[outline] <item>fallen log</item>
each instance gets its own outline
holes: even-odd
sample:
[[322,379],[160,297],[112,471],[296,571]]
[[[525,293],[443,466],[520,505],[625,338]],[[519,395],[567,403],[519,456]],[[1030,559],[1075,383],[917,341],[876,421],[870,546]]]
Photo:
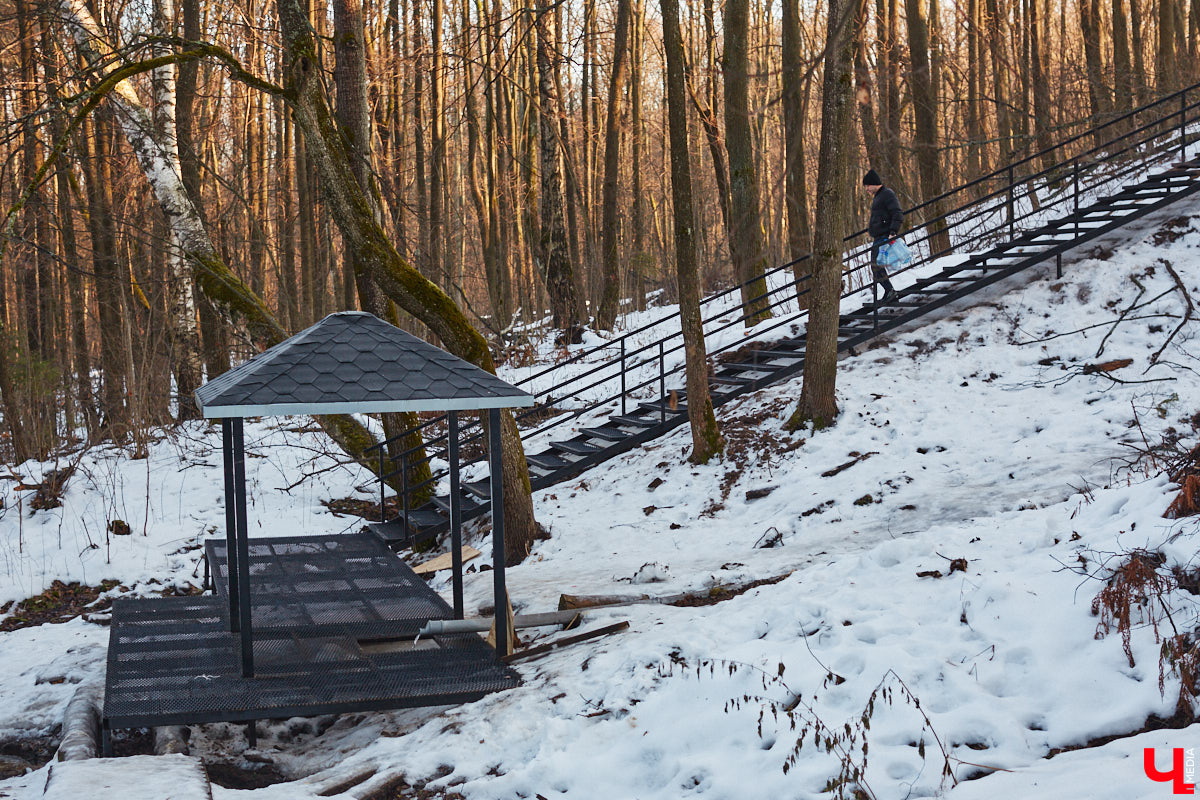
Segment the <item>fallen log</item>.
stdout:
[[646,595],[578,595],[560,594],[559,610],[595,608],[641,604],[659,604],[691,607],[713,604],[739,595],[756,587],[778,583],[793,574],[789,572],[781,575],[740,584],[717,584],[705,590],[656,596]]

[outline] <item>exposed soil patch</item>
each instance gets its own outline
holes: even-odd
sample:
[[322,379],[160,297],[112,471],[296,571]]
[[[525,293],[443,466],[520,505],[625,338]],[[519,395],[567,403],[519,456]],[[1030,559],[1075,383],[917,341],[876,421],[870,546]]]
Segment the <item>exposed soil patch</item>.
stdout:
[[1182,729],[1188,727],[1196,721],[1192,715],[1182,716],[1162,717],[1155,715],[1150,715],[1142,727],[1129,732],[1098,737],[1091,739],[1084,743],[1051,749],[1045,758],[1052,758],[1062,753],[1091,748],[1099,747],[1118,740],[1157,730],[1172,729]]
[[1178,216],[1163,223],[1159,230],[1152,235],[1151,240],[1156,247],[1164,244],[1174,242],[1192,230],[1191,219],[1184,216]]
[[120,729],[112,731],[112,740],[114,756],[121,757],[135,755],[147,755],[154,754],[154,740],[150,728],[139,728],[137,729]]
[[[379,503],[355,497],[348,497],[337,499],[320,501],[334,516],[357,516],[375,523],[381,519],[380,507]],[[384,504],[389,517],[394,517],[399,511],[398,498],[388,497]]]
[[702,512],[700,516],[711,516],[723,509],[733,487],[748,468],[765,469],[769,473],[776,457],[795,450],[805,443],[805,438],[793,438],[781,433],[774,422],[790,403],[789,399],[781,398],[767,406],[752,412],[721,420],[722,433],[726,441],[725,460],[729,467],[721,481],[719,499],[714,498]]
[[389,782],[379,789],[367,796],[362,800],[465,800],[463,795],[451,789],[441,788],[426,788],[425,782],[419,780],[414,784],[409,784],[405,777],[401,776]]
[[[756,363],[762,359],[756,358],[757,354],[771,350],[771,343],[752,342],[731,351],[727,351],[717,354],[712,360],[717,364],[732,363]],[[779,355],[775,352],[767,356]]]
[[27,768],[37,769],[49,762],[57,750],[59,744],[58,731],[53,735],[0,740],[0,779],[22,775]]
[[55,580],[49,588],[40,594],[19,602],[12,615],[0,622],[0,632],[6,632],[48,623],[61,623],[80,615],[86,611],[93,612],[107,610],[111,605],[111,598],[98,599],[100,595],[118,586],[118,581],[102,581],[99,586],[88,586],[75,582],[68,584]]
[[220,762],[204,763],[211,782],[228,789],[257,789],[292,780],[279,770],[277,766],[267,761],[246,761],[236,763]]

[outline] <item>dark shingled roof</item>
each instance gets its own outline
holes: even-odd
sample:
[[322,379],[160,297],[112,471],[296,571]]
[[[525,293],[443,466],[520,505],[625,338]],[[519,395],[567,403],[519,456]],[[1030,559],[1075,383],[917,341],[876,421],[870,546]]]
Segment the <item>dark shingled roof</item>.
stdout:
[[243,417],[273,415],[467,410],[532,406],[534,401],[530,395],[479,368],[366,312],[345,312],[333,314],[200,387],[193,395],[205,418]]

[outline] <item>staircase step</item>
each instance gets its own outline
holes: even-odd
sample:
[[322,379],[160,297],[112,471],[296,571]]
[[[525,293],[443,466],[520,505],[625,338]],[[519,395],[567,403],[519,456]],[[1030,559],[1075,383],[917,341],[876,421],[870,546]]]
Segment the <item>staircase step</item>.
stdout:
[[[439,495],[432,498],[430,502],[436,507],[442,510],[445,514],[449,515],[450,511],[450,495],[443,496]],[[482,504],[476,502],[469,497],[461,496],[460,503],[460,511],[463,513],[470,513],[480,508]]]
[[658,420],[638,416],[628,415],[615,415],[608,418],[613,422],[622,425],[641,428],[648,428],[653,427],[659,424]]
[[403,511],[395,519],[380,523],[367,523],[366,527],[388,545],[405,545],[416,539],[421,538],[426,530],[435,529],[445,524],[447,517],[428,504],[419,508],[409,510],[408,515],[411,524],[405,525]]
[[575,455],[587,456],[598,452],[603,448],[585,441],[569,440],[571,441],[551,442],[550,447],[555,450]]
[[[839,349],[869,339],[878,332],[995,279],[1034,264],[1103,230],[1125,223],[1200,186],[1200,157],[1119,189],[1106,197],[1087,201],[1088,206],[1074,210],[1057,208],[1045,210],[1057,216],[1032,230],[1014,231],[1016,236],[909,285],[894,299],[886,303],[877,297],[866,299],[856,310],[840,314],[837,335]],[[615,414],[591,427],[581,427],[571,440],[551,443],[545,452],[526,456],[531,467],[539,471],[538,485],[552,485],[566,470],[573,474],[637,440],[642,440],[680,422],[687,411],[685,391],[673,389],[668,396],[640,403],[627,414]],[[709,380],[714,405],[745,393],[749,388],[768,385],[801,367],[808,341],[803,325],[792,324],[789,337],[766,344],[754,344],[730,358],[738,359],[715,364],[716,372]],[[448,501],[440,498],[409,514],[418,535],[433,524],[443,524]],[[464,501],[464,509],[481,510],[490,493],[490,481],[483,480],[463,485],[463,491],[474,498]],[[415,538],[401,520],[369,526],[387,541]],[[1003,220],[986,233],[987,238],[1004,236],[1012,229]]]
[[544,471],[554,471],[571,466],[571,462],[563,459],[551,453],[544,452],[542,453],[526,455],[527,462],[531,465],[536,467]]
[[[485,479],[461,484],[463,490],[482,500],[490,500],[491,494],[491,490],[490,479],[486,478]],[[527,456],[527,462],[530,457]]]
[[605,426],[601,427],[585,427],[580,429],[580,432],[588,436],[609,441],[621,441],[628,438],[629,434],[614,426]]
[[[757,363],[737,362],[726,362],[720,365],[722,368],[730,370],[773,372],[778,370],[787,365],[781,364],[761,362]],[[790,360],[795,361],[796,357],[791,357]]]

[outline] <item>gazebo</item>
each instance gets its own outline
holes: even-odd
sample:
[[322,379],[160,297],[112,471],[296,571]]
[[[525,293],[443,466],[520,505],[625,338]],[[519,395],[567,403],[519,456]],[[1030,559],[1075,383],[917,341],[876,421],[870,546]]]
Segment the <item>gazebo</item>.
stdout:
[[[516,685],[519,677],[502,662],[507,642],[500,409],[533,405],[533,397],[473,365],[363,312],[335,313],[202,386],[194,395],[205,418],[222,420],[226,536],[205,541],[206,568],[216,591],[213,595],[119,600],[113,606],[103,720],[105,752],[111,752],[111,729],[221,721],[240,721],[464,702]],[[496,650],[473,634],[442,635],[421,641],[417,633],[429,620],[462,617],[461,530],[452,529],[454,607],[441,598],[373,533],[254,538],[248,536],[243,419],[250,416],[395,412],[447,411],[454,426],[459,411],[488,411]],[[451,481],[457,481],[456,454],[451,452]]]

